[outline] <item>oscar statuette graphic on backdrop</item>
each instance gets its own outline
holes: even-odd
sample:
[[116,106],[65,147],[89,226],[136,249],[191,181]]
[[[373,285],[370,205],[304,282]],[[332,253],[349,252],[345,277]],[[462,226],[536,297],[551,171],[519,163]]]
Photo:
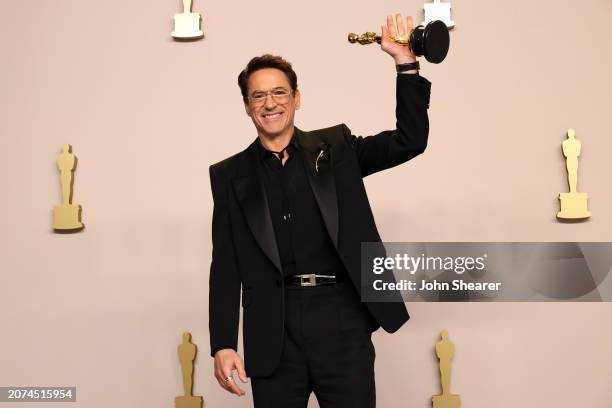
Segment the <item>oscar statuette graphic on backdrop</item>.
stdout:
[[455,27],[455,23],[451,18],[451,6],[450,2],[445,2],[443,3],[439,0],[433,0],[433,2],[424,4],[424,21],[420,25],[425,26],[429,23],[436,20],[440,20],[444,22],[450,31]]
[[566,158],[566,165],[569,188],[569,193],[560,193],[559,197],[561,210],[557,214],[558,219],[570,219],[577,220],[589,218],[591,214],[588,210],[587,204],[588,198],[587,193],[577,191],[578,171],[578,158],[581,152],[581,142],[575,138],[575,130],[570,128],[567,132],[567,140],[562,142],[562,150],[563,154]]
[[183,0],[183,12],[174,15],[174,30],[171,34],[172,37],[179,40],[195,40],[203,37],[204,34],[200,27],[201,19],[201,15],[191,11],[192,5],[192,0]]
[[60,179],[62,194],[62,204],[55,206],[53,212],[53,229],[57,232],[75,232],[84,228],[84,224],[81,221],[81,213],[82,209],[80,205],[72,204],[74,177],[74,173],[77,163],[77,158],[72,152],[72,146],[69,144],[64,144],[62,148],[62,152],[57,159],[57,166],[60,172]]
[[184,395],[175,397],[175,408],[203,408],[203,396],[192,396],[193,384],[194,363],[197,353],[197,346],[191,342],[191,334],[188,332],[184,332],[182,336],[183,341],[178,347],[178,354],[181,367]]
[[460,408],[460,395],[450,393],[451,367],[451,360],[454,354],[454,344],[448,339],[448,330],[443,330],[441,333],[441,340],[437,342],[435,348],[436,354],[439,360],[440,378],[442,391],[442,395],[434,395],[432,398],[433,408]]

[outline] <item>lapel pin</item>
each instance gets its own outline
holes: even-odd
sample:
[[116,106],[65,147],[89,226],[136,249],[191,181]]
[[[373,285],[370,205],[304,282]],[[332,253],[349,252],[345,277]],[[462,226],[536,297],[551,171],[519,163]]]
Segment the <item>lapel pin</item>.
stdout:
[[318,163],[320,159],[324,158],[324,157],[328,150],[330,145],[324,142],[320,144],[320,151],[316,159],[315,164],[315,171],[318,173],[319,170]]

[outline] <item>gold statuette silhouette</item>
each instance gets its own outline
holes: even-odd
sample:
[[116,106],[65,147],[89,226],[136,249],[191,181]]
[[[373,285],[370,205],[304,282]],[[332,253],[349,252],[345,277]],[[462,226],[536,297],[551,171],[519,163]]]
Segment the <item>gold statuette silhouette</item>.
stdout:
[[174,31],[170,34],[176,39],[195,39],[203,37],[203,33],[200,28],[201,17],[199,13],[195,13],[191,12],[192,0],[183,0],[183,13],[174,14]]
[[57,160],[57,165],[60,172],[60,178],[62,193],[62,204],[55,206],[53,213],[53,229],[57,231],[62,231],[67,232],[81,230],[85,226],[81,221],[81,206],[72,203],[74,176],[74,171],[76,167],[77,160],[74,154],[72,154],[72,148],[70,144],[63,144],[62,151]]
[[569,188],[569,193],[560,193],[559,198],[561,211],[557,212],[557,217],[561,219],[584,219],[592,216],[588,210],[587,205],[588,198],[587,193],[581,193],[577,191],[578,169],[578,160],[581,150],[581,142],[575,139],[575,132],[572,128],[567,131],[567,140],[562,142],[562,150],[563,154],[566,158],[566,164]]
[[443,330],[441,333],[441,340],[437,342],[435,347],[436,353],[439,359],[439,363],[441,383],[442,393],[441,395],[434,395],[432,398],[433,404],[433,408],[460,408],[460,396],[456,394],[450,394],[451,364],[451,360],[454,354],[454,344],[449,340],[447,331]]
[[433,3],[426,3],[424,6],[424,22],[421,24],[424,25],[432,21],[439,20],[443,21],[447,26],[450,31],[455,25],[451,18],[451,4],[447,2],[443,3],[439,0],[433,0]]
[[195,344],[191,343],[191,335],[189,332],[185,332],[182,337],[183,341],[178,347],[178,354],[181,367],[184,391],[184,395],[175,398],[175,408],[203,408],[203,396],[192,396],[193,384],[194,361],[197,353],[197,348]]

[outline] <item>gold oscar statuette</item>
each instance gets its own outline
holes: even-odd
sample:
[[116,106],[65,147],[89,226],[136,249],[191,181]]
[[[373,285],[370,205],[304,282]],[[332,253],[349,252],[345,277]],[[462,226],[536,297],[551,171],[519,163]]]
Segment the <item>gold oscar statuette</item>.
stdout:
[[171,34],[174,39],[197,39],[203,37],[203,33],[200,28],[201,18],[200,14],[191,12],[192,0],[183,0],[183,12],[174,15],[174,30]]
[[437,356],[439,360],[440,378],[442,391],[442,395],[434,395],[432,398],[433,408],[460,408],[460,396],[456,394],[450,394],[451,364],[451,360],[454,354],[454,344],[449,340],[447,330],[443,330],[441,333],[441,340],[437,342],[435,348]]
[[[362,34],[348,33],[348,39],[349,43],[358,43],[364,45],[375,43],[380,44],[382,39],[381,35],[375,32],[366,32]],[[401,45],[409,45],[409,34],[401,37],[399,36],[392,37],[393,41]]]
[[85,227],[81,220],[81,206],[72,203],[74,176],[74,171],[78,160],[72,152],[72,148],[70,144],[64,144],[62,148],[62,152],[57,159],[57,165],[60,172],[60,179],[62,194],[62,204],[54,206],[53,215],[53,229],[60,232],[71,232],[80,230]]
[[[449,49],[450,41],[449,33],[447,25],[441,20],[429,21],[426,25],[420,25],[416,27],[411,31],[401,36],[396,36],[390,37],[390,40],[402,46],[408,46],[413,53],[417,56],[424,56],[427,61],[437,64],[443,61],[446,57]],[[364,45],[375,43],[381,44],[382,40],[382,35],[370,31],[362,34],[348,33],[348,39],[349,43],[357,43]]]
[[188,332],[184,332],[182,336],[183,342],[178,347],[178,354],[181,367],[183,383],[184,395],[175,397],[175,408],[203,408],[203,396],[192,396],[193,384],[194,361],[197,353],[197,348],[195,344],[191,343],[191,334]]
[[592,215],[588,210],[587,205],[588,198],[587,193],[577,191],[578,169],[578,160],[581,150],[581,142],[575,138],[575,132],[572,128],[567,131],[567,140],[562,142],[562,150],[563,154],[566,158],[566,165],[569,188],[569,193],[560,193],[559,197],[561,210],[557,213],[557,217],[561,219],[586,219]]

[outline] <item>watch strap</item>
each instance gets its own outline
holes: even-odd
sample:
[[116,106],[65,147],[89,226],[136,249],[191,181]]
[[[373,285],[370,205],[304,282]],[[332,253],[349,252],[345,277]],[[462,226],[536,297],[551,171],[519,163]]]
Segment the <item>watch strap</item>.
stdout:
[[396,72],[404,72],[413,70],[417,70],[417,72],[420,68],[419,62],[417,61],[413,63],[396,64]]

